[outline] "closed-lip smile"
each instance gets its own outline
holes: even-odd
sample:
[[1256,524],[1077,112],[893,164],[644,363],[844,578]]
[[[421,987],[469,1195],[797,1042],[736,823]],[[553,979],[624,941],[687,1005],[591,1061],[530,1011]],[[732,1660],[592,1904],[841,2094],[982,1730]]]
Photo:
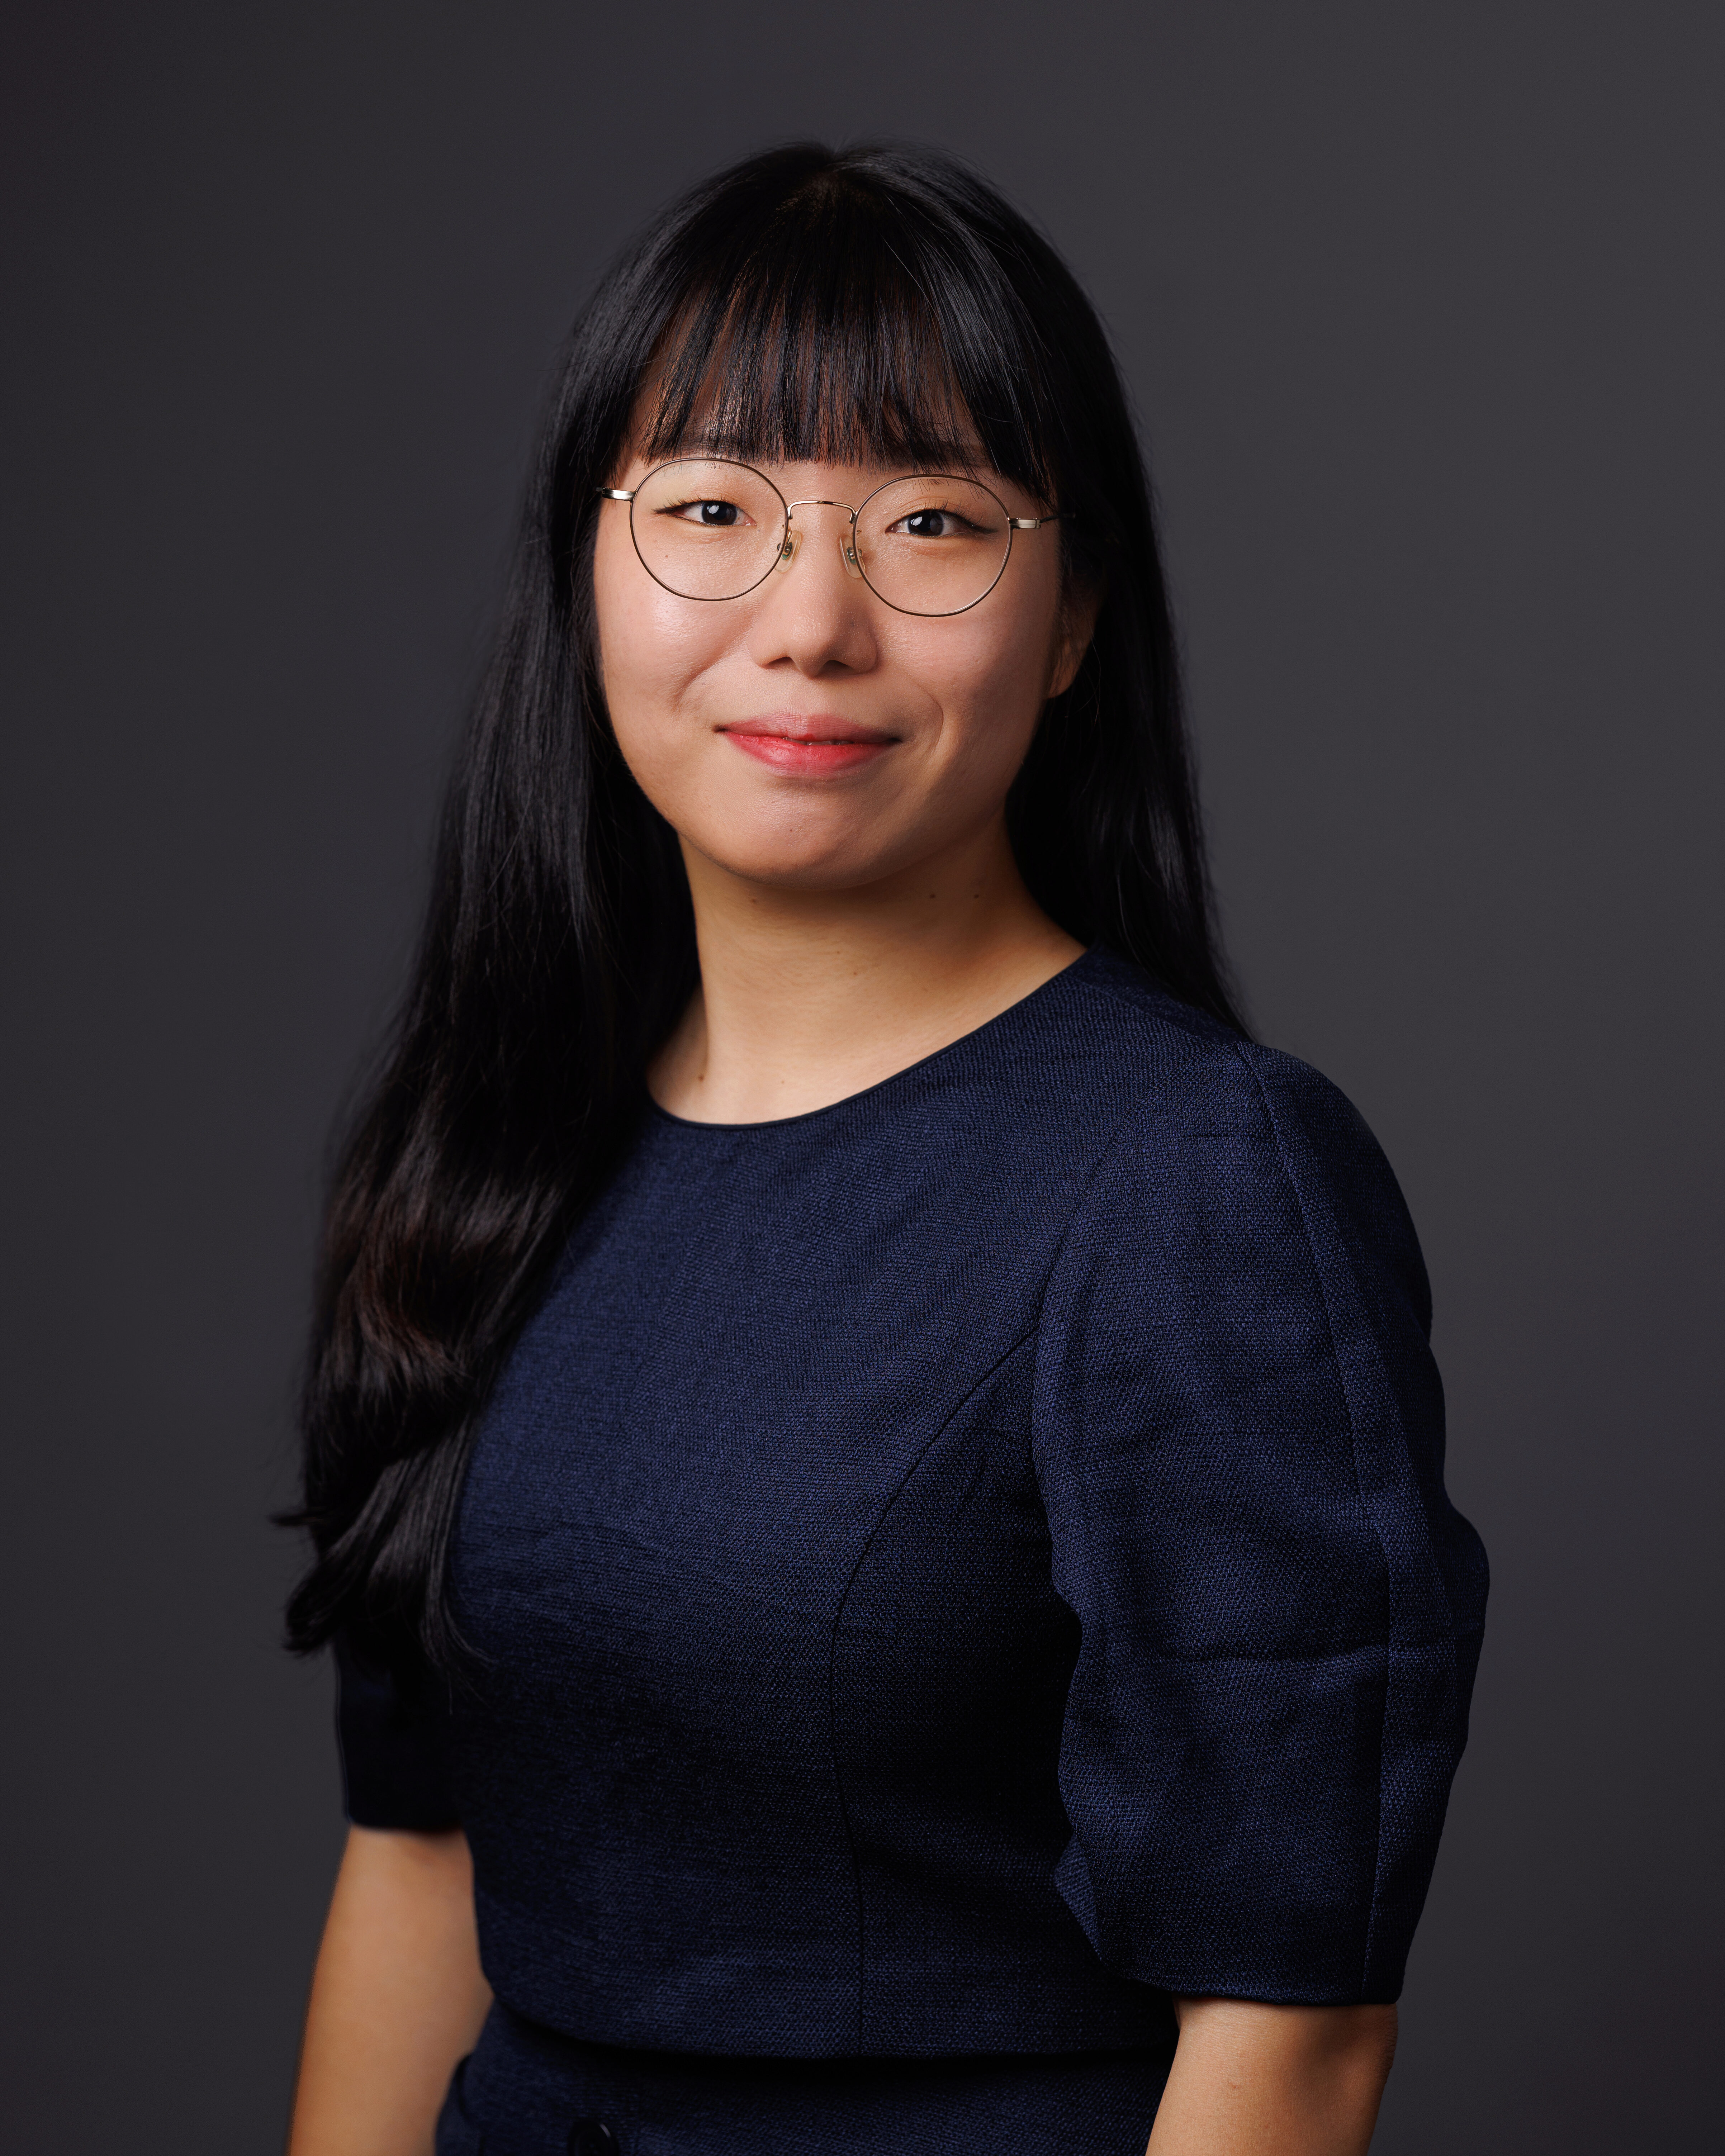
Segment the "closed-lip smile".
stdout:
[[718,729],[744,753],[781,773],[798,777],[838,775],[872,762],[896,743],[898,737],[883,730],[824,713],[806,714],[788,712],[767,715],[727,724]]

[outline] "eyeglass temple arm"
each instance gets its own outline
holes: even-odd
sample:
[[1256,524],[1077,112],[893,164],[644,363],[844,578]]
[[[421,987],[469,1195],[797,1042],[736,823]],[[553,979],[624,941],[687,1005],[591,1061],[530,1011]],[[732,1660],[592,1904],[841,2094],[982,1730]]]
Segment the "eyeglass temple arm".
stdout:
[[606,488],[600,488],[595,490],[603,498],[610,499],[631,503],[634,497],[634,491]]

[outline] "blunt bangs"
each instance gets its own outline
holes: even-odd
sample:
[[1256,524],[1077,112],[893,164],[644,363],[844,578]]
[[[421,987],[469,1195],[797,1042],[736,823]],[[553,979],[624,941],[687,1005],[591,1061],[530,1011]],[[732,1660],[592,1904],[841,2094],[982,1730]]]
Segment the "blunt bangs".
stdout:
[[1044,420],[1054,403],[1040,340],[994,254],[895,189],[872,187],[866,174],[826,170],[738,225],[734,217],[720,249],[697,228],[687,234],[687,272],[655,368],[659,390],[644,452],[656,459],[701,450],[742,459],[816,460],[967,470],[982,462],[1054,506],[1060,475]]

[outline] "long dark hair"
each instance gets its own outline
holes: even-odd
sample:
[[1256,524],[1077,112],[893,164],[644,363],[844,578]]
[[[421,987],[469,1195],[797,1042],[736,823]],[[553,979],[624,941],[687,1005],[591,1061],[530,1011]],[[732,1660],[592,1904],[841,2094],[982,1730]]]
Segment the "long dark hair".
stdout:
[[752,158],[699,187],[663,214],[600,285],[577,321],[532,475],[496,654],[457,757],[444,810],[428,916],[393,1045],[341,1152],[328,1211],[305,1399],[304,1526],[316,1556],[288,1604],[289,1643],[308,1651],[339,1633],[377,1661],[453,1667],[461,1650],[444,1591],[452,1529],[473,1430],[491,1383],[574,1224],[612,1172],[640,1106],[644,1067],[685,1006],[698,978],[692,917],[675,835],[639,791],[614,747],[597,685],[590,575],[599,488],[611,479],[649,373],[660,383],[649,454],[670,454],[715,404],[729,454],[949,467],[967,418],[997,470],[1059,508],[1066,575],[1105,593],[1093,644],[1071,690],[1049,705],[1007,804],[1019,867],[1042,907],[1075,937],[1122,952],[1187,1002],[1237,1025],[1219,957],[1147,480],[1117,372],[1097,317],[1055,250],[999,195],[953,160],[925,148],[795,146]]

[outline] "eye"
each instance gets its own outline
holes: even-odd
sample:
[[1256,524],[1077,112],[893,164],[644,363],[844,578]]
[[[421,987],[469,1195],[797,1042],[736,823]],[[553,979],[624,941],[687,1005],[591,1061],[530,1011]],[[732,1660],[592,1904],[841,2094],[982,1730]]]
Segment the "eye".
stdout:
[[891,534],[918,539],[941,539],[977,536],[981,528],[951,508],[926,507],[904,515],[886,528]]
[[735,528],[747,525],[750,521],[737,503],[718,499],[694,500],[670,505],[658,512],[703,528],[717,530]]

